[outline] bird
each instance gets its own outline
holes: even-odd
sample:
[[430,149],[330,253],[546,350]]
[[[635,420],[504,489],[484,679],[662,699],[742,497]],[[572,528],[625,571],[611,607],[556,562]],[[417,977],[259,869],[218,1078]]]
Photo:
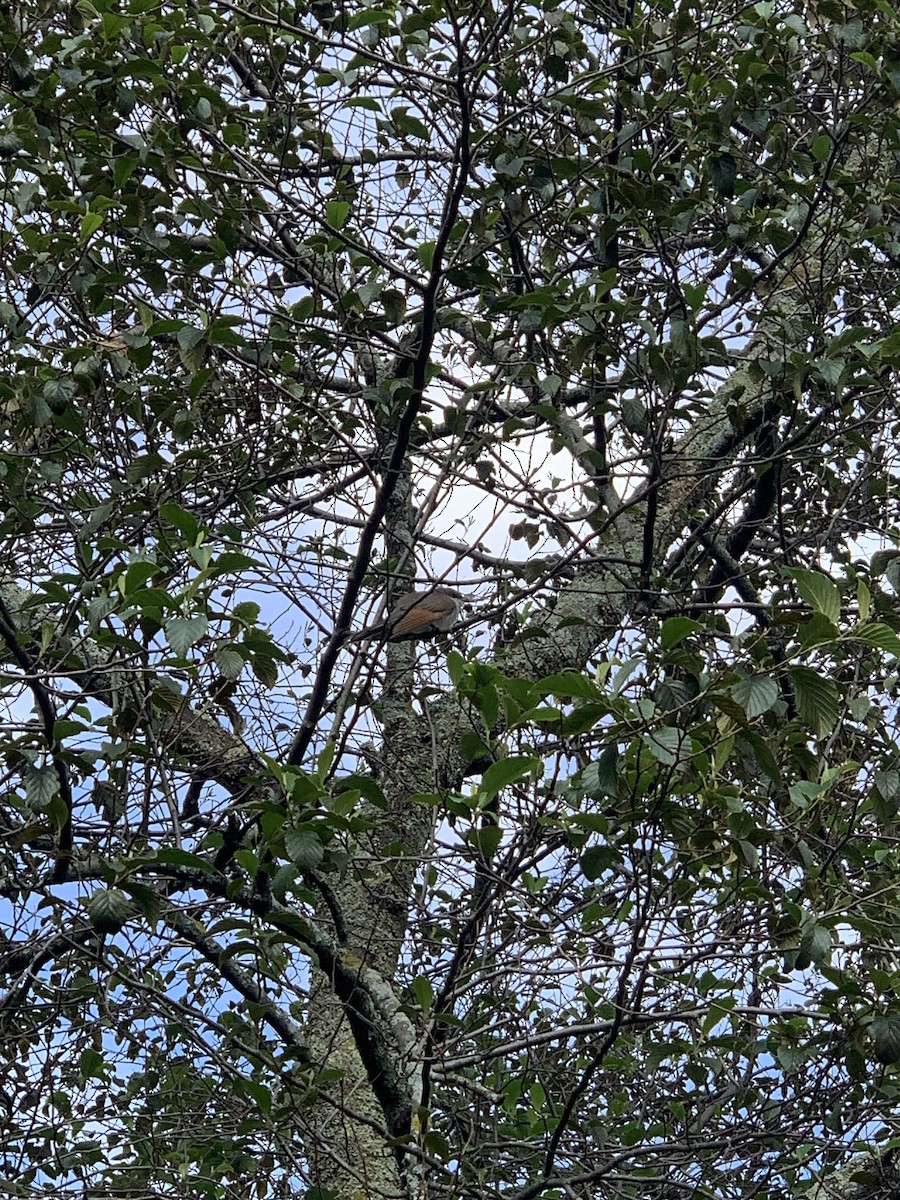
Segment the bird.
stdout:
[[464,597],[453,589],[445,587],[433,587],[424,592],[410,591],[400,596],[393,605],[385,620],[352,635],[349,640],[356,641],[378,638],[388,641],[402,641],[425,637],[451,629],[458,619],[464,603]]

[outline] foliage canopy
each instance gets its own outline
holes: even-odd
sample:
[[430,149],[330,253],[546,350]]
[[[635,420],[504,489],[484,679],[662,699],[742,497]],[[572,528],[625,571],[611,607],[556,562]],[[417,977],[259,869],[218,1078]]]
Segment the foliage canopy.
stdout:
[[[0,639],[5,700],[0,817],[0,1037],[7,1069],[3,1166],[11,1195],[389,1197],[393,1200],[876,1197],[894,1195],[900,1031],[897,662],[900,657],[897,366],[900,359],[900,15],[887,1],[691,5],[637,0],[389,0],[20,2],[0,6],[0,326],[6,347],[0,389]],[[346,639],[400,592],[443,578],[465,589],[472,611],[452,642],[358,645]]]

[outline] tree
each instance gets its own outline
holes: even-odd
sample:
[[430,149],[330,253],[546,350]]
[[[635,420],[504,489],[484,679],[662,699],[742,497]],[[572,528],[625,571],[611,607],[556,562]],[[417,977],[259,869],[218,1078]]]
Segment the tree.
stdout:
[[[888,3],[781,5],[386,3],[24,3],[3,8],[3,411],[0,624],[5,692],[0,1025],[7,1071],[4,1165],[11,1195],[445,1198],[883,1196],[896,1189],[898,806],[897,698],[900,645],[897,475],[899,15]],[[347,638],[407,588],[445,578],[464,588],[472,609],[453,639],[358,645]]]

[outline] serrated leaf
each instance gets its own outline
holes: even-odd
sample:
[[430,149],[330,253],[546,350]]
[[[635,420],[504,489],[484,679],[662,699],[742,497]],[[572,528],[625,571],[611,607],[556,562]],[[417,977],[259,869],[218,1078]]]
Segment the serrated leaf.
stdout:
[[665,765],[673,765],[678,761],[683,735],[678,729],[670,726],[663,726],[643,734],[642,739],[650,752],[659,762]]
[[114,784],[108,780],[95,779],[91,794],[92,803],[97,810],[109,824],[115,824],[125,813],[127,806],[127,798],[125,788]]
[[61,414],[75,393],[76,389],[75,380],[70,378],[55,378],[47,381],[43,388],[43,397],[54,413]]
[[388,323],[393,326],[399,324],[405,317],[407,305],[406,297],[403,293],[395,289],[386,289],[382,292],[381,300]]
[[117,602],[115,597],[102,595],[92,598],[88,605],[88,620],[91,628],[95,628],[106,617],[115,610],[117,606]]
[[610,706],[606,700],[585,703],[578,706],[571,712],[563,716],[561,724],[561,732],[566,736],[575,736],[593,729],[609,714]]
[[840,592],[832,580],[822,573],[798,568],[790,571],[801,597],[817,612],[836,625],[840,618]]
[[232,573],[252,569],[265,569],[265,565],[259,560],[251,557],[239,551],[228,550],[217,556],[210,566],[210,573],[214,578],[227,573]]
[[804,930],[801,940],[798,957],[796,965],[798,969],[805,969],[808,965],[826,963],[830,957],[832,946],[832,940],[831,931],[826,927],[818,923],[814,923]]
[[779,688],[776,682],[767,676],[754,676],[737,682],[730,690],[732,696],[743,709],[749,719],[753,719],[768,711],[777,701],[779,697]]
[[889,800],[896,798],[900,792],[900,772],[893,770],[876,770],[874,777],[874,783],[879,793],[884,799]]
[[870,560],[870,570],[872,577],[878,577],[886,572],[888,565],[893,562],[900,560],[900,550],[894,548],[875,551]]
[[176,655],[181,658],[185,657],[189,648],[197,643],[208,632],[208,619],[204,616],[199,615],[189,618],[175,617],[166,621],[164,627],[167,639],[171,648]]
[[894,1065],[900,1062],[900,1015],[896,1014],[877,1015],[872,1021],[869,1032],[872,1039],[875,1056],[878,1061],[885,1065]]
[[48,808],[59,788],[59,778],[54,767],[50,765],[37,767],[27,763],[22,772],[26,799],[32,811],[43,811]]
[[305,830],[287,829],[284,835],[285,849],[288,856],[301,870],[314,870],[322,861],[325,853],[323,844],[317,835],[311,830]]
[[230,616],[234,619],[251,626],[257,623],[260,615],[261,609],[259,604],[253,601],[243,601],[235,605],[231,611]]
[[465,660],[458,651],[452,650],[447,654],[447,666],[451,681],[454,687],[458,688],[464,676],[466,664]]
[[635,434],[643,434],[647,432],[649,425],[649,420],[646,405],[636,396],[626,395],[621,398],[620,409],[623,423],[628,431]]
[[271,879],[269,884],[272,894],[279,903],[284,903],[288,891],[296,881],[298,874],[296,864],[291,863],[280,866]]
[[753,730],[745,730],[740,738],[749,745],[758,767],[776,786],[781,786],[781,773],[772,751],[768,742]]
[[227,648],[217,650],[214,656],[215,665],[225,679],[232,680],[238,679],[244,667],[244,659],[238,652]]
[[160,895],[152,888],[130,880],[125,883],[125,889],[134,907],[154,925],[161,914],[162,902]]
[[251,666],[254,676],[268,688],[272,688],[278,681],[278,668],[276,662],[271,657],[256,653],[251,660]]
[[45,424],[52,419],[53,414],[51,409],[42,396],[32,395],[29,401],[28,408],[28,414],[30,422],[34,428],[40,428]]
[[120,888],[114,887],[94,892],[87,904],[87,913],[92,926],[100,933],[116,933],[123,927],[133,913],[131,902],[125,893]]
[[486,729],[491,729],[495,726],[499,713],[499,697],[496,687],[492,684],[487,684],[475,692],[472,698],[473,702],[483,717]]
[[850,631],[848,636],[854,640],[885,651],[891,654],[895,657],[900,658],[900,637],[886,624],[875,622],[856,626]]
[[801,647],[805,650],[810,650],[815,647],[834,644],[839,638],[838,627],[821,613],[814,612],[800,625],[799,636]]
[[136,608],[149,613],[161,612],[163,609],[177,607],[177,602],[166,592],[159,588],[144,588],[128,596],[127,600],[129,607]]
[[840,693],[836,683],[823,678],[807,667],[795,667],[790,669],[789,673],[795,692],[798,710],[801,717],[819,736],[826,736],[836,725],[839,707]]

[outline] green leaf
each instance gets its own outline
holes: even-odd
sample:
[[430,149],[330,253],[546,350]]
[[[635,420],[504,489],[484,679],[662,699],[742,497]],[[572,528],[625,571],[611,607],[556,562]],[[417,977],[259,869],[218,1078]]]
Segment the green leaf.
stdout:
[[298,877],[298,869],[294,864],[290,863],[281,865],[272,877],[269,884],[272,894],[278,902],[284,904],[289,890],[293,889]]
[[465,761],[471,763],[490,756],[490,749],[483,739],[476,732],[469,730],[461,734],[459,744],[461,753]]
[[871,610],[871,592],[864,580],[861,577],[857,582],[857,597],[860,620],[864,622],[868,620]]
[[46,381],[43,388],[43,397],[52,411],[58,415],[62,414],[76,393],[76,384],[74,379],[62,378],[55,378]]
[[419,140],[429,141],[429,130],[423,121],[409,112],[405,106],[397,106],[391,112],[391,118],[398,131],[402,135],[407,135]]
[[326,219],[329,225],[338,230],[342,229],[350,212],[351,206],[349,202],[338,200],[331,200],[326,203]]
[[52,765],[37,767],[27,763],[22,772],[26,799],[31,809],[36,812],[46,810],[59,790],[59,778],[55,769]]
[[814,612],[800,625],[799,636],[801,647],[807,651],[819,646],[835,644],[839,639],[839,633],[836,625],[820,613]]
[[144,586],[160,569],[156,562],[142,560],[130,564],[126,571],[124,583],[124,593],[126,597]]
[[887,569],[892,563],[896,563],[900,557],[900,549],[891,548],[874,552],[870,561],[870,571],[873,578],[877,578],[886,573]]
[[278,666],[273,657],[259,653],[254,653],[250,661],[253,674],[265,687],[270,688],[274,687],[278,681]]
[[774,783],[778,786],[782,784],[781,773],[769,742],[753,730],[748,729],[742,732],[740,740],[743,745],[745,742],[761,771]]
[[190,350],[197,346],[206,336],[207,331],[203,328],[199,328],[188,326],[182,326],[175,337],[181,350],[185,351]]
[[831,930],[817,922],[811,924],[803,931],[796,963],[796,968],[802,970],[813,964],[819,965],[828,961],[830,957],[832,948],[832,937]]
[[176,847],[160,849],[155,856],[155,861],[165,865],[180,866],[210,874],[216,874],[214,866],[201,856]]
[[165,622],[164,627],[167,639],[174,653],[180,658],[184,658],[191,646],[195,645],[208,631],[208,621],[205,616],[199,615],[190,618],[174,617]]
[[258,622],[261,610],[259,604],[253,601],[243,601],[235,605],[231,611],[230,616],[235,620],[252,627]]
[[663,726],[646,732],[642,736],[642,740],[654,757],[661,763],[665,765],[673,765],[678,761],[684,739],[684,735],[679,729],[668,726]]
[[482,716],[486,729],[491,730],[495,725],[498,719],[500,702],[497,689],[493,683],[486,683],[485,685],[476,689],[472,696],[472,700]]
[[734,195],[737,172],[737,165],[734,156],[728,152],[724,152],[710,159],[710,179],[715,190],[724,197],[729,198]]
[[133,914],[133,907],[126,893],[118,887],[96,890],[87,903],[87,913],[92,926],[103,935],[119,932]]
[[470,839],[475,845],[482,855],[489,859],[494,855],[502,840],[503,830],[496,824],[487,823],[472,832]]
[[874,777],[874,784],[881,796],[885,799],[889,800],[897,798],[900,793],[900,773],[896,770],[876,770]]
[[543,764],[539,758],[528,756],[510,756],[494,763],[485,771],[478,791],[488,796],[494,796],[503,788],[514,782],[542,772]]
[[177,607],[177,601],[166,592],[159,588],[144,588],[128,596],[127,601],[129,607],[136,608],[146,613],[159,613],[164,609]]
[[244,667],[244,659],[237,651],[227,648],[223,648],[215,652],[214,659],[216,667],[225,679],[232,680],[238,679]]
[[103,213],[95,212],[87,212],[82,219],[80,229],[79,239],[82,243],[85,242],[103,225],[104,217]]
[[617,850],[610,846],[602,845],[595,845],[587,848],[580,857],[579,864],[581,871],[588,880],[593,881],[602,877],[609,869],[612,864],[619,860],[620,856]]
[[667,619],[663,624],[661,634],[662,645],[664,650],[670,649],[693,633],[699,632],[702,628],[699,623],[687,617],[678,616]]
[[447,656],[447,666],[449,675],[454,687],[459,688],[463,678],[466,665],[466,661],[458,651],[454,650],[450,650]]
[[427,1013],[431,1010],[434,999],[433,987],[427,977],[419,975],[415,977],[412,983],[412,990],[418,1004],[422,1011]]
[[618,762],[619,758],[618,747],[615,743],[610,743],[603,750],[597,760],[588,764],[581,773],[581,785],[589,795],[614,798],[618,792]]
[[322,862],[325,853],[323,844],[320,839],[313,831],[305,829],[299,830],[288,828],[284,834],[285,850],[289,858],[303,871],[313,870]]
[[837,625],[840,619],[841,604],[839,589],[827,575],[818,572],[798,568],[789,571],[795,581],[800,595],[813,609],[833,624]]
[[83,1079],[95,1078],[105,1080],[109,1071],[109,1066],[101,1053],[92,1048],[87,1048],[80,1054],[78,1065],[80,1074]]
[[564,715],[562,721],[562,732],[567,736],[572,736],[587,732],[593,729],[610,714],[610,705],[607,700],[584,703],[575,708],[572,712]]
[[162,519],[180,531],[190,545],[195,545],[200,535],[200,526],[193,514],[185,510],[175,503],[166,503],[160,505],[159,511]]
[[798,710],[801,717],[820,737],[825,736],[832,731],[836,723],[839,709],[840,693],[838,687],[833,681],[825,679],[809,668],[803,667],[792,667],[789,672],[796,696]]
[[778,684],[770,678],[765,676],[754,676],[747,679],[742,680],[731,687],[731,695],[743,709],[749,719],[753,719],[768,711],[777,701],[780,694]]
[[536,690],[542,695],[553,695],[559,698],[575,698],[595,700],[603,695],[602,690],[590,679],[586,675],[573,671],[569,671],[543,677],[536,686]]
[[817,162],[825,162],[831,153],[834,143],[831,137],[827,133],[823,132],[812,140],[810,147],[810,151]]
[[153,925],[159,920],[162,910],[162,897],[154,888],[143,885],[130,879],[123,882],[123,888],[127,893],[135,909]]
[[847,636],[851,639],[885,651],[900,659],[900,636],[884,623],[873,622],[855,626],[849,631]]
[[135,457],[128,465],[126,472],[126,477],[130,483],[138,483],[145,479],[151,478],[166,469],[168,465],[165,459],[156,452]]
[[65,718],[54,721],[52,736],[54,743],[58,744],[75,734],[88,732],[90,727],[82,722]]
[[900,1063],[900,1014],[893,1013],[874,1017],[869,1028],[869,1032],[873,1045],[874,1054],[877,1061],[885,1065],[895,1065]]

